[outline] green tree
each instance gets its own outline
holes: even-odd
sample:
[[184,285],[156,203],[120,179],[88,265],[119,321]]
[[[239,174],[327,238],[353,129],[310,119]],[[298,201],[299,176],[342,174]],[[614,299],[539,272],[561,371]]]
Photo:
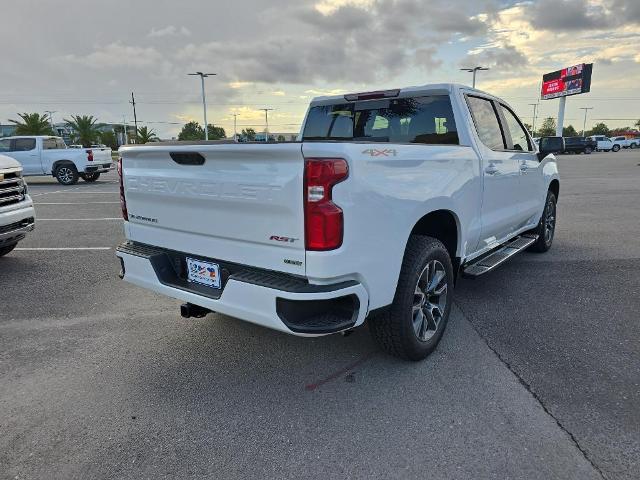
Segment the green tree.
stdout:
[[195,140],[204,140],[204,129],[200,126],[198,122],[192,121],[184,125],[178,136],[178,140],[182,141]]
[[542,137],[545,136],[555,136],[556,132],[556,120],[552,117],[546,117],[543,121],[541,126],[537,132],[538,136]]
[[208,132],[208,136],[209,140],[215,140],[222,139],[226,138],[226,133],[223,127],[217,127],[212,124],[208,124],[207,128]]
[[137,129],[137,143],[142,144],[159,141],[159,140],[154,130],[144,126]]
[[568,126],[563,128],[563,136],[566,137],[573,137],[578,135],[577,130],[576,132],[575,128],[571,125]]
[[637,129],[640,129],[640,119],[633,125],[639,128]]
[[280,134],[280,135],[277,136],[277,141],[280,142],[285,142],[286,140],[285,136]]
[[117,150],[118,146],[117,139],[115,132],[110,130],[100,132],[100,143],[101,143],[109,147],[113,150]]
[[50,124],[50,118],[46,115],[42,115],[38,113],[23,113],[18,115],[22,120],[8,120],[12,123],[16,125],[16,129],[15,133],[18,135],[53,135],[54,133]]
[[599,135],[610,136],[611,132],[611,131],[604,122],[599,122],[590,130],[586,133],[586,136],[597,135]]
[[81,144],[85,147],[89,147],[100,139],[101,135],[100,128],[104,125],[97,122],[97,119],[91,115],[72,115],[70,119],[63,119],[73,131],[72,140],[76,143]]
[[255,139],[256,133],[254,129],[252,128],[242,129],[241,136],[247,141],[254,141]]

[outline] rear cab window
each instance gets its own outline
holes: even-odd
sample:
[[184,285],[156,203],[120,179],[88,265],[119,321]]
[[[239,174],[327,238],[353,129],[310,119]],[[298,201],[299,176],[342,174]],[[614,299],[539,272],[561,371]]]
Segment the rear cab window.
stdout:
[[309,111],[303,132],[303,141],[365,141],[379,143],[404,143],[458,145],[459,140],[450,99],[448,95],[428,95],[417,97],[369,100],[312,106]]

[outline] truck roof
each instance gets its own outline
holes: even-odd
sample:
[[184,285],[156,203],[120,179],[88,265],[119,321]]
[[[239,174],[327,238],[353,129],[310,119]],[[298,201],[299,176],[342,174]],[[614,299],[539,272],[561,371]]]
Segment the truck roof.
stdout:
[[[379,92],[384,92],[398,90],[398,94],[397,97],[401,98],[407,96],[414,96],[420,94],[431,94],[438,93],[449,94],[459,90],[463,90],[467,92],[474,92],[492,97],[494,96],[486,92],[473,88],[469,86],[455,83],[438,83],[436,84],[428,84],[417,86],[412,86],[396,89],[388,89],[386,88]],[[345,97],[352,94],[347,93],[343,94],[326,96],[319,96],[312,99],[311,104],[320,103],[330,103],[338,101],[344,101]],[[360,92],[365,94],[370,92]],[[354,93],[351,95],[356,95],[359,93]]]

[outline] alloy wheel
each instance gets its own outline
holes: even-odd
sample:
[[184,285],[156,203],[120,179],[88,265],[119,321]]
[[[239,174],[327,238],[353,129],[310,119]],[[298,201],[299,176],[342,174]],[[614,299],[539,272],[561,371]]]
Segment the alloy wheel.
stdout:
[[444,265],[437,260],[432,260],[425,266],[418,279],[414,294],[414,299],[412,309],[412,320],[414,331],[418,339],[424,342],[428,341],[436,334],[443,319],[447,304],[447,292],[448,288],[446,272]]
[[62,181],[61,182],[66,184],[71,182],[73,179],[73,171],[68,167],[63,167],[65,166],[58,168],[57,174],[58,178]]
[[544,223],[544,230],[545,241],[548,245],[553,238],[555,228],[556,216],[556,209],[554,201],[548,200],[545,210]]

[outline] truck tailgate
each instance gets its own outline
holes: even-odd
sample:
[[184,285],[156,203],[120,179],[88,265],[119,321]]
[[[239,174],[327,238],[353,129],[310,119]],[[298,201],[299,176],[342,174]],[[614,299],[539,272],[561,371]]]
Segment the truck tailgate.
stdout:
[[301,275],[305,273],[303,190],[304,163],[300,143],[284,144],[225,144],[125,147],[120,150],[123,161],[124,186],[129,218],[126,228],[130,240],[183,252],[193,255]]
[[93,154],[94,162],[99,163],[112,163],[111,148],[91,148]]

